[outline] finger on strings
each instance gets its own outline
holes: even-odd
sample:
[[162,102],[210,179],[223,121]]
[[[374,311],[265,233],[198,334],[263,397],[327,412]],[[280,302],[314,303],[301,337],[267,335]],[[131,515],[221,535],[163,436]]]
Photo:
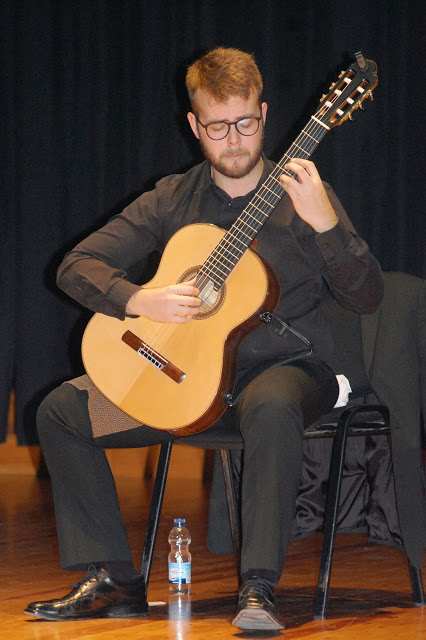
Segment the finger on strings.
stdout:
[[302,167],[307,174],[311,176],[318,173],[315,164],[310,160],[309,160],[302,158],[295,158],[291,161],[298,165]]
[[192,298],[191,297],[185,302],[187,302],[187,306],[189,306],[197,308],[201,306],[202,304],[202,302],[200,298],[196,297]]
[[287,184],[290,185],[293,179],[297,182],[301,183],[304,177],[306,177],[307,173],[304,168],[300,166],[294,162],[290,162],[285,165],[285,169],[291,174],[287,179]]
[[178,286],[178,287],[176,291],[178,295],[189,296],[196,297],[199,293],[199,289],[194,286],[183,283]]
[[199,294],[199,290],[197,286],[196,285],[196,276],[190,280],[182,282],[181,284],[186,285],[192,289],[193,295],[197,295]]
[[198,298],[186,296],[181,296],[177,301],[179,307],[184,308],[196,308],[200,307],[202,303],[200,299]]

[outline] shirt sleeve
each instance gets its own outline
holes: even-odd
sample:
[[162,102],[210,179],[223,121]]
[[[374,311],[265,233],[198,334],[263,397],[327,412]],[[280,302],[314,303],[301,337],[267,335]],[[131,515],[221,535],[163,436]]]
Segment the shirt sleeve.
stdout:
[[374,313],[382,300],[384,287],[382,273],[379,263],[371,253],[367,244],[356,232],[345,210],[330,186],[326,185],[329,197],[339,219],[338,223],[331,229],[325,232],[316,234],[315,240],[323,260],[322,274],[336,300],[346,308],[360,314]]
[[58,269],[57,284],[65,293],[90,310],[123,319],[125,315],[125,307],[130,297],[139,289],[140,285],[129,280],[127,271],[155,250],[162,250],[162,225],[160,212],[158,188],[148,192],[138,198],[100,229],[91,234],[67,254]]

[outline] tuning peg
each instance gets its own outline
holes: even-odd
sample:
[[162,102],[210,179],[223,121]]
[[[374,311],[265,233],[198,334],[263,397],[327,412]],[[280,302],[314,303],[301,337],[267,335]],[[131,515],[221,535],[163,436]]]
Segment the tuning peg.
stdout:
[[368,92],[368,95],[371,101],[374,101],[374,96],[372,91],[371,88]]
[[364,106],[362,102],[360,102],[357,106],[356,108],[358,108],[362,110],[364,110]]

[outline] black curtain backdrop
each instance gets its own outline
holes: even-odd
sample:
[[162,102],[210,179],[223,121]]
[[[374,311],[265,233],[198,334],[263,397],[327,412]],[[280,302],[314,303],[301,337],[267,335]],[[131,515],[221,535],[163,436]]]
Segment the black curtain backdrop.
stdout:
[[38,403],[48,390],[66,378],[81,374],[80,339],[88,315],[55,288],[55,270],[65,251],[162,176],[183,170],[201,158],[185,121],[186,100],[183,81],[186,66],[202,51],[217,45],[241,47],[254,53],[265,77],[265,98],[270,104],[266,140],[266,153],[277,160],[314,110],[320,95],[351,60],[349,54],[360,49],[379,64],[380,82],[373,101],[349,123],[327,135],[315,157],[322,176],[332,183],[356,225],[385,269],[403,270],[426,278],[424,191],[425,187],[425,8],[424,1],[343,2],[297,1],[129,0],[101,1],[19,0],[0,3],[3,123],[2,154],[4,204],[1,208],[0,355],[0,438],[5,438],[7,401],[12,388],[16,389],[18,442],[35,443],[34,413]]

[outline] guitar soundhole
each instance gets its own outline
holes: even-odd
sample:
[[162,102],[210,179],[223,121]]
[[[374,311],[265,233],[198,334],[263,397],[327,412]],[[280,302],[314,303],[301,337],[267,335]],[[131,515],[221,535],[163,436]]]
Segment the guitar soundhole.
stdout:
[[[202,304],[198,315],[194,317],[194,320],[199,320],[204,319],[214,314],[222,305],[225,297],[226,287],[224,284],[219,290],[215,290],[213,281],[208,280],[203,288],[200,292],[200,296],[202,300]],[[184,272],[177,282],[179,283],[185,281],[191,280],[196,277],[201,266],[199,265],[190,268]]]

